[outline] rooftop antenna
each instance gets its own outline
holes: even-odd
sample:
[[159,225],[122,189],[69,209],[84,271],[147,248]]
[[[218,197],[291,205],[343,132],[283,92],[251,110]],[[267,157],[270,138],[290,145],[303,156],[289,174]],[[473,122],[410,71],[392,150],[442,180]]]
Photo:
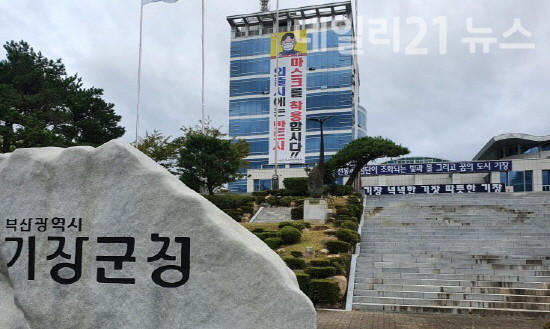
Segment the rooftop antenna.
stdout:
[[261,12],[265,12],[269,11],[269,0],[260,0],[260,6],[261,4],[260,10]]

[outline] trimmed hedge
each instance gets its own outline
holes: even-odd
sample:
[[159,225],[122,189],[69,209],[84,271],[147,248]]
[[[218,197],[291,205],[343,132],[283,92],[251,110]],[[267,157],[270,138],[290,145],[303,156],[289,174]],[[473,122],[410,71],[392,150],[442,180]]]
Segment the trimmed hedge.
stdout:
[[255,197],[243,195],[225,194],[224,195],[220,194],[221,195],[209,195],[205,196],[208,200],[221,209],[236,209],[241,208],[244,206],[252,207],[255,200]]
[[299,242],[301,238],[301,231],[298,229],[292,226],[284,226],[280,231],[280,236],[283,244],[293,244]]
[[278,238],[280,237],[279,232],[273,231],[267,231],[263,232],[253,233],[262,240],[264,240],[268,238]]
[[345,229],[349,229],[355,232],[357,232],[359,225],[359,224],[353,221],[336,221],[335,226],[336,224],[336,227]]
[[356,193],[353,187],[348,185],[330,185],[327,190],[328,194],[335,196],[344,196]]
[[253,216],[253,207],[249,206],[243,206],[239,209],[241,209],[243,214],[246,213],[252,214]]
[[287,178],[283,179],[283,183],[285,187],[285,189],[289,191],[292,195],[301,196],[307,196],[308,194],[308,177],[297,177],[293,178]]
[[311,276],[311,278],[315,278],[316,279],[321,278],[325,278],[336,275],[337,271],[336,267],[331,266],[319,267],[313,266],[309,266],[311,267],[306,268],[305,272]]
[[350,243],[353,246],[359,242],[359,237],[360,239],[359,233],[355,232],[350,229],[343,228],[339,228],[336,232],[336,236],[339,240]]
[[304,210],[303,206],[299,207],[295,207],[291,209],[291,219],[294,220],[299,220],[304,218]]
[[241,222],[242,218],[242,211],[237,209],[224,209],[223,211],[237,222]]
[[349,195],[347,199],[347,203],[350,204],[354,204],[361,205],[361,200],[358,196],[354,195]]
[[291,257],[283,257],[283,259],[289,268],[295,270],[300,270],[306,268],[306,263],[304,259],[290,256]]
[[311,224],[303,221],[295,221],[289,222],[291,221],[284,221],[286,222],[281,222],[278,224],[278,228],[282,228],[286,226],[292,226],[300,230],[304,229],[305,228],[310,228],[311,226]]
[[283,239],[279,238],[271,237],[273,238],[267,238],[263,241],[272,249],[274,249],[280,246]]
[[310,280],[310,275],[306,273],[300,272],[296,273],[295,272],[297,279],[298,283],[301,291],[305,293],[306,295],[308,292],[308,291]]
[[330,261],[327,259],[318,259],[316,260],[311,260],[309,263],[310,266],[319,267],[323,267],[332,266]]
[[314,304],[318,304],[331,305],[335,304],[339,302],[339,294],[340,290],[337,282],[333,280],[323,279],[312,279],[309,283],[308,295]]
[[292,251],[290,252],[292,256],[297,258],[301,258],[303,257],[303,253],[300,251]]
[[339,257],[335,257],[329,258],[330,262],[330,266],[334,266],[337,270],[337,274],[344,274],[344,272],[349,273],[349,269],[351,261],[351,255],[349,254],[340,254],[340,256]]
[[351,247],[351,246],[348,242],[340,241],[327,241],[325,244],[326,248],[328,249],[331,254],[346,253],[350,251]]

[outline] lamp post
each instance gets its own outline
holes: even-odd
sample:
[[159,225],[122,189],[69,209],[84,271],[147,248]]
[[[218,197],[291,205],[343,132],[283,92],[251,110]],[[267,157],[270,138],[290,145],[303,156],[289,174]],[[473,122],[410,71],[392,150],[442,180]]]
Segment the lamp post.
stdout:
[[324,117],[318,118],[311,118],[307,120],[309,120],[317,122],[320,124],[320,146],[319,161],[318,165],[320,172],[323,178],[324,172],[324,143],[323,126],[324,122],[330,118],[334,116],[330,115],[329,115]]

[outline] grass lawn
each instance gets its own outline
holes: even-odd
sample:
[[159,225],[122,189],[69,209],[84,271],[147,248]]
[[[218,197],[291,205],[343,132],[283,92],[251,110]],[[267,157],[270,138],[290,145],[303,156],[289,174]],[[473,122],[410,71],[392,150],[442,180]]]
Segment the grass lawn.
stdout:
[[[312,225],[308,232],[302,234],[301,240],[298,244],[288,245],[281,245],[278,249],[282,248],[286,250],[280,254],[281,257],[290,256],[290,251],[299,251],[305,253],[307,247],[313,247],[313,251],[318,251],[325,248],[324,242],[329,241],[330,237],[323,232],[323,230],[316,231],[315,228],[316,227],[322,226],[330,228],[334,228],[333,224],[327,224],[323,225]],[[278,231],[278,223],[241,223],[244,227],[251,231],[256,228],[260,228],[266,231]]]

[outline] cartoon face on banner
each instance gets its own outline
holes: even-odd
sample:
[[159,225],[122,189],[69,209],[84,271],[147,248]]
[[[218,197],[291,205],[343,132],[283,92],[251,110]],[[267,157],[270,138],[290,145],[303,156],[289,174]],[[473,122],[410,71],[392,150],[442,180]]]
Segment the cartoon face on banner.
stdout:
[[278,53],[280,58],[282,57],[307,54],[307,30],[295,30],[297,31],[275,33],[271,35],[271,58],[275,58]]

